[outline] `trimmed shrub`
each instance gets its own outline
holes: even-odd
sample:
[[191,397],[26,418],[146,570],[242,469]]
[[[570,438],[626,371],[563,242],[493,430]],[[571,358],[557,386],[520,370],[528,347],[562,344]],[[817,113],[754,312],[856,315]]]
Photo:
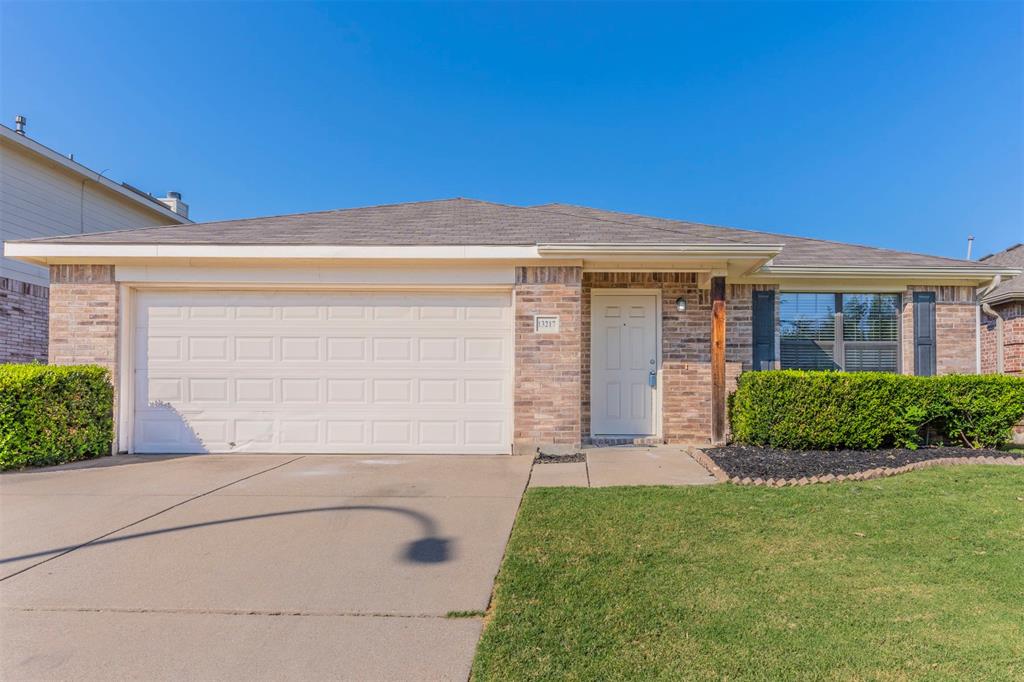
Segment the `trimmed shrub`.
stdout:
[[50,366],[35,364],[0,365],[0,471],[31,466],[47,466],[110,454],[113,434],[113,391],[107,369],[97,366]]
[[746,372],[740,376],[737,390],[729,399],[729,415],[734,441],[756,445],[794,449],[874,449],[891,446],[917,447],[929,431],[950,442],[975,448],[999,446],[1009,440],[1013,426],[1024,417],[1024,378],[995,375],[957,375],[922,377],[877,373],[812,372],[791,370]]

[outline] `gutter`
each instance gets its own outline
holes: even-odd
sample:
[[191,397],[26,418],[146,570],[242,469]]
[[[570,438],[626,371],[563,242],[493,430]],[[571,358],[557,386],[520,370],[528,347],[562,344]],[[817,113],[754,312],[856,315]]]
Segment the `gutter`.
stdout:
[[1019,269],[967,266],[914,266],[892,267],[854,266],[824,266],[784,265],[778,266],[766,265],[753,274],[793,278],[807,277],[820,278],[858,277],[911,279],[916,278],[941,279],[969,279],[990,280],[1006,275],[1013,276],[1021,273]]
[[680,243],[676,244],[604,243],[577,244],[572,243],[544,243],[536,245],[540,256],[576,257],[601,256],[641,255],[665,256],[670,255],[694,255],[706,257],[756,257],[771,258],[778,255],[784,248],[782,244],[696,244]]

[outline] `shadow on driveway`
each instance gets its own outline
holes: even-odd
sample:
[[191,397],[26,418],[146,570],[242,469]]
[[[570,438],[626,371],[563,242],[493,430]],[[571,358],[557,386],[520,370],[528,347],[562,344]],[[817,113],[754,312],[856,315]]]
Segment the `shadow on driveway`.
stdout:
[[451,560],[451,540],[439,537],[436,524],[432,518],[422,513],[402,507],[375,505],[345,505],[301,509],[242,516],[209,521],[100,539],[82,544],[55,548],[16,556],[0,558],[0,565],[13,562],[62,554],[79,548],[117,543],[150,536],[162,535],[213,526],[278,517],[283,517],[304,514],[352,511],[376,511],[393,513],[407,516],[416,521],[420,526],[422,537],[408,544],[402,554],[407,563],[437,564]]

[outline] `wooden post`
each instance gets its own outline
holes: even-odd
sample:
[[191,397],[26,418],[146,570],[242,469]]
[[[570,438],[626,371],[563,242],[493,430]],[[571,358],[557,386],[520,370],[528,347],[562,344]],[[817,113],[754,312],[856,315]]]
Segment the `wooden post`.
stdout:
[[721,444],[725,442],[726,404],[726,363],[725,359],[726,337],[726,307],[725,296],[726,286],[724,277],[717,276],[711,278],[712,321],[711,334],[711,356],[712,444]]

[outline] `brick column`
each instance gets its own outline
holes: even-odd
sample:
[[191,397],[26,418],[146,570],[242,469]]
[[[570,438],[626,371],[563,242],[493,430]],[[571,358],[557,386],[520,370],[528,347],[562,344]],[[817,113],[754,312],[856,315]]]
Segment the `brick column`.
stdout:
[[[579,447],[581,440],[581,272],[580,267],[518,267],[516,271],[515,300],[515,410],[514,443],[517,452],[530,452],[541,446]],[[538,315],[553,315],[559,317],[559,331],[555,333],[538,333],[534,331],[534,318]]]
[[901,293],[901,373],[907,375],[915,375],[915,347],[914,316],[913,291],[908,290]]
[[49,362],[56,365],[97,364],[110,369],[112,381],[117,385],[118,311],[118,288],[114,278],[113,265],[55,265],[50,268],[51,285],[50,290]]

